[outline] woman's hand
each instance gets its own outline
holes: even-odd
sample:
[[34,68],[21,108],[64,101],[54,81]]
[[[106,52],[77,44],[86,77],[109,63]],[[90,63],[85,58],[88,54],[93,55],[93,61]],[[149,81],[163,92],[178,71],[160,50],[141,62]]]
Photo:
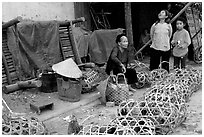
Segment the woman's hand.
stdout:
[[126,73],[126,69],[124,65],[125,64],[121,64],[123,74],[124,73]]

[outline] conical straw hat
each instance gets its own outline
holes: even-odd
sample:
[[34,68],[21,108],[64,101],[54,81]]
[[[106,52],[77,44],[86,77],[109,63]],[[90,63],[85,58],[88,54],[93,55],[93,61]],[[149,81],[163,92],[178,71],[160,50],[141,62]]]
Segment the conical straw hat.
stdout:
[[82,72],[78,67],[76,63],[74,62],[72,58],[68,58],[70,59],[67,59],[63,61],[53,65],[52,68],[56,73],[66,77],[75,78],[80,78],[82,76]]

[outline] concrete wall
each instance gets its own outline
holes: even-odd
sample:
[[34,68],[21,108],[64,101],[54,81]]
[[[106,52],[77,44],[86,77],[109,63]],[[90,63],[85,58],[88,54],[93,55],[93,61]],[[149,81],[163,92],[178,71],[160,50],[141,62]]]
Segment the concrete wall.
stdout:
[[31,19],[36,21],[55,20],[68,20],[73,19],[75,18],[74,13],[74,3],[72,2],[2,2],[2,21],[5,22],[6,22],[18,16],[24,17],[22,18],[25,19]]

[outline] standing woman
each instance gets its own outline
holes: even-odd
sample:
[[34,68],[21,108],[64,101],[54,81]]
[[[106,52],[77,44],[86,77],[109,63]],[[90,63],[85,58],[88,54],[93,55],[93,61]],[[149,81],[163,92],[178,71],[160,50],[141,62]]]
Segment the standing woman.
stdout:
[[[169,62],[168,64],[170,57],[171,53],[170,48],[170,39],[172,35],[172,26],[167,21],[169,17],[169,13],[167,10],[163,10],[158,14],[158,18],[159,20],[152,25],[150,31],[150,36],[152,40],[152,44],[150,47],[150,71],[156,69],[158,69],[160,62],[166,61],[163,63],[162,64],[162,68],[167,70],[169,73]],[[161,61],[160,59],[161,57]]]

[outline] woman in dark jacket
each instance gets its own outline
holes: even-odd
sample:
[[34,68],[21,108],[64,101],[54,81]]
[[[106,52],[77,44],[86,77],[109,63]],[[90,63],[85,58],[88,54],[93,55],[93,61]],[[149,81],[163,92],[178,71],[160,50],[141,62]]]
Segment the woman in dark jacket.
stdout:
[[137,82],[137,78],[136,71],[133,69],[131,69],[127,68],[128,64],[134,61],[134,49],[131,45],[131,47],[128,47],[128,40],[125,34],[119,34],[116,38],[117,47],[116,45],[112,50],[107,63],[106,72],[109,76],[111,71],[112,71],[114,75],[117,75],[119,73],[124,73],[126,78],[127,78],[127,83],[130,85],[135,84]]

